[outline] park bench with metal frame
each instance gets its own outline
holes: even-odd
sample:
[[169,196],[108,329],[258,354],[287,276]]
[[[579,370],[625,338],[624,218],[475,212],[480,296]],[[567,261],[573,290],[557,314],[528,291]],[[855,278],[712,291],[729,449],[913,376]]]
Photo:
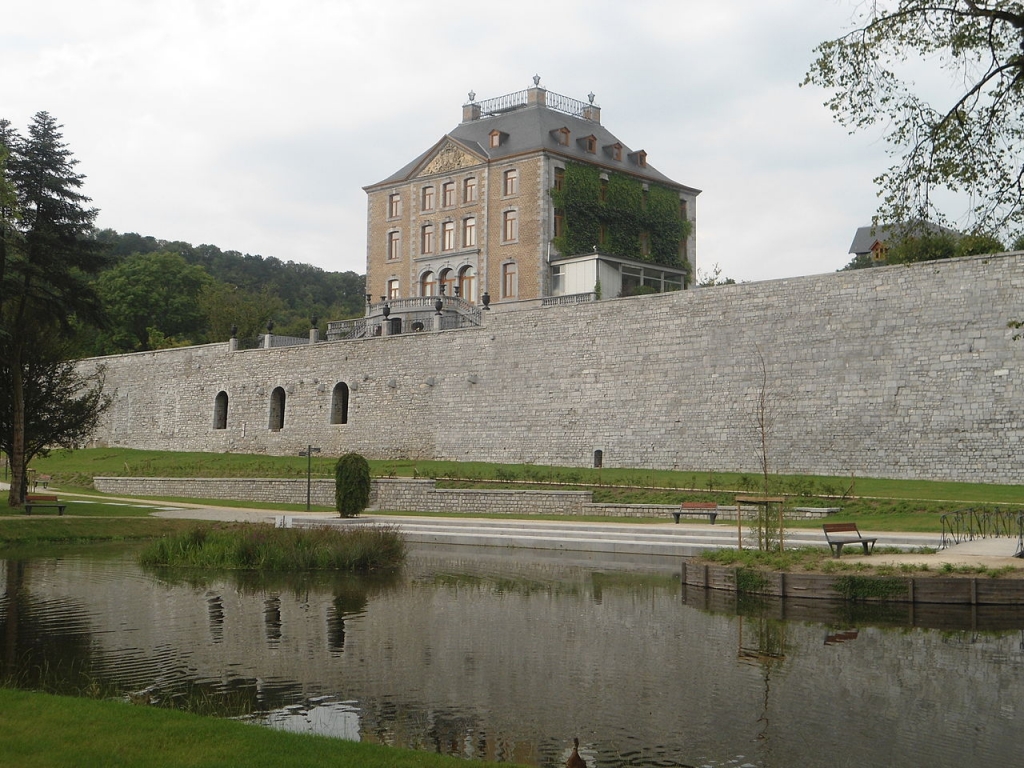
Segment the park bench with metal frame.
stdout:
[[[841,557],[843,547],[848,544],[862,545],[865,556],[871,554],[878,538],[867,538],[862,536],[856,523],[827,523],[822,526],[833,556],[837,558]],[[855,536],[840,536],[835,534],[855,534]]]
[[713,526],[718,515],[718,504],[711,502],[683,502],[680,506],[679,510],[670,512],[674,518],[675,523],[678,524],[681,516],[703,516],[707,517]]

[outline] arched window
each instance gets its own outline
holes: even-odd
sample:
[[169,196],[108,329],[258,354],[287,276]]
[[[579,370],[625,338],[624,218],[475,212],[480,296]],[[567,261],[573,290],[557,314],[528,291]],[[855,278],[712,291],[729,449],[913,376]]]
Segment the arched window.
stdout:
[[434,295],[435,289],[435,277],[433,271],[427,271],[421,276],[420,280],[421,296],[430,296]]
[[349,389],[344,382],[340,382],[333,388],[331,411],[331,424],[348,424]]
[[270,404],[269,427],[272,430],[279,430],[283,428],[284,424],[286,397],[285,390],[281,387],[276,387],[271,394]]
[[474,290],[475,280],[475,268],[471,265],[466,265],[459,271],[458,282],[461,298],[471,303],[475,302],[475,294]]
[[438,274],[439,284],[443,287],[445,295],[454,296],[454,288],[456,284],[456,277],[455,272],[451,269],[443,269]]
[[219,430],[227,429],[227,419],[229,398],[225,391],[220,391],[215,398],[214,425],[214,429]]

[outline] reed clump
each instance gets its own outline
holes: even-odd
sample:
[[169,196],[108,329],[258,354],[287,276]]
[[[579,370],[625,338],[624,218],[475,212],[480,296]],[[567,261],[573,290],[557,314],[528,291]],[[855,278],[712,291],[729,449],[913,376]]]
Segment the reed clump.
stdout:
[[140,554],[140,564],[151,567],[211,568],[280,571],[329,570],[351,572],[365,572],[396,567],[404,562],[406,551],[405,542],[395,526],[369,525],[341,529],[325,527],[295,529],[274,527],[268,524],[225,527],[197,525],[182,533],[164,537],[149,544]]

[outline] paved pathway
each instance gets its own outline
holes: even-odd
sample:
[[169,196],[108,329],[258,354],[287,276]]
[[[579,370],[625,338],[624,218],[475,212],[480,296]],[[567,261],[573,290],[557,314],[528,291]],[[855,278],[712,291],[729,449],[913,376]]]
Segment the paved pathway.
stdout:
[[[392,515],[369,513],[352,520],[342,520],[333,512],[277,512],[273,510],[215,506],[206,504],[149,502],[140,499],[104,497],[104,503],[117,502],[154,506],[154,516],[173,518],[249,522],[266,522],[298,526],[383,524],[397,526],[411,543],[486,547],[494,549],[523,548],[554,554],[558,552],[596,553],[611,556],[649,556],[688,557],[711,549],[736,547],[737,530],[734,524],[678,523],[651,524],[574,522],[515,519],[510,520]],[[912,554],[908,551],[924,547],[938,548],[940,535],[865,531],[865,535],[878,536],[878,548],[889,547],[905,550],[907,554],[873,555],[872,563],[927,563],[939,567],[943,564],[1024,567],[1024,559],[1015,558],[1016,539],[986,539],[966,543],[930,554]],[[786,532],[786,545],[827,547],[823,534],[817,529],[794,529]],[[843,560],[857,556],[848,548]]]

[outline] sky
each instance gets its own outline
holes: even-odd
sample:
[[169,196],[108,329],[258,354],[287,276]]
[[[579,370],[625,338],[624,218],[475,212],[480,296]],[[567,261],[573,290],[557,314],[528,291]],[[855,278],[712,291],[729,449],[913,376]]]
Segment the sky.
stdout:
[[366,198],[362,188],[389,176],[457,126],[470,90],[481,100],[526,89],[536,73],[547,90],[584,101],[593,91],[605,126],[632,150],[645,149],[652,166],[680,183],[703,190],[696,203],[698,272],[751,281],[830,272],[845,266],[856,227],[868,224],[878,205],[873,179],[890,164],[880,135],[850,135],[830,118],[821,89],[800,86],[816,45],[849,29],[858,0],[577,0],[486,3],[457,0],[89,0],[36,0],[5,7],[0,33],[3,68],[0,114],[24,134],[35,112],[47,111],[58,120],[102,227],[315,265],[333,271],[365,272]]

